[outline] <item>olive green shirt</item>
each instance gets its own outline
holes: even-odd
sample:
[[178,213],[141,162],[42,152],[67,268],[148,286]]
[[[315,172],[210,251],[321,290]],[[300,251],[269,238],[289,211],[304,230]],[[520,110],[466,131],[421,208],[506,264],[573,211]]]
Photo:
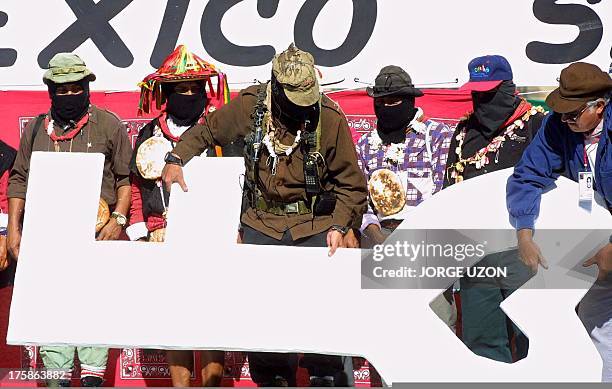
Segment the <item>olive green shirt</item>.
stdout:
[[[132,148],[125,127],[114,114],[91,105],[89,111],[89,119],[81,131],[72,139],[58,142],[60,152],[103,153],[105,158],[101,192],[101,196],[111,207],[116,204],[117,198],[116,192],[119,187],[129,185],[129,164],[132,152]],[[28,123],[21,136],[19,148],[14,165],[9,178],[8,198],[26,198],[27,185],[31,156],[33,151],[55,152],[54,143],[49,136],[43,120],[32,143],[33,128],[37,120],[35,118]],[[65,132],[55,124],[55,134],[61,136],[70,131],[70,128]]]
[[[318,170],[323,190],[335,193],[337,201],[335,209],[331,215],[319,216],[291,214],[280,216],[250,207],[243,211],[241,222],[275,239],[281,239],[285,231],[289,231],[294,240],[314,235],[328,230],[334,225],[359,229],[362,217],[367,208],[367,192],[365,178],[358,166],[356,152],[346,118],[337,104],[323,95],[321,111],[321,125],[320,152],[326,163]],[[193,157],[200,154],[211,145],[224,146],[239,138],[243,138],[253,130],[253,121],[252,116],[257,100],[257,86],[252,86],[242,91],[227,105],[207,116],[203,125],[198,125],[185,132],[173,151],[186,163]],[[276,174],[272,175],[268,161],[269,153],[263,144],[259,167],[259,188],[265,200],[286,203],[293,203],[299,201],[307,201],[304,176],[303,153],[299,147],[289,156],[279,156]],[[281,143],[291,145],[296,137],[289,131],[279,131]],[[275,122],[275,128],[281,125]]]

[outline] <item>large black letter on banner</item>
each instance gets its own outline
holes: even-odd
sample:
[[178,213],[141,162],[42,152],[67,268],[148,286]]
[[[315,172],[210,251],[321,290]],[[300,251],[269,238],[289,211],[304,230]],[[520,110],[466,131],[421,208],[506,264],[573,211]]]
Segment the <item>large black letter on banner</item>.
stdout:
[[371,37],[377,20],[377,0],[353,0],[353,13],[351,25],[348,35],[342,45],[335,49],[329,50],[322,49],[316,46],[313,37],[313,31],[315,22],[319,14],[329,0],[307,0],[304,4],[299,12],[295,22],[294,35],[296,45],[301,49],[310,52],[314,56],[316,64],[324,66],[338,66],[349,62],[357,56],[364,48]]
[[157,40],[152,54],[150,60],[150,64],[155,68],[160,67],[163,61],[174,49],[177,43],[180,32],[189,6],[190,0],[168,0]]
[[97,4],[92,0],[65,0],[78,19],[63,32],[38,55],[38,63],[41,68],[47,67],[49,60],[56,54],[60,52],[72,52],[90,38],[107,60],[115,66],[124,68],[130,66],[134,59],[130,51],[109,22],[112,19],[130,4],[133,0],[100,0]]
[[[200,29],[202,42],[208,54],[215,59],[225,64],[237,66],[258,66],[263,65],[271,61],[275,53],[274,47],[268,45],[254,46],[239,46],[229,41],[224,35],[221,29],[221,22],[225,13],[234,6],[244,0],[210,0],[206,6],[202,17]],[[258,12],[261,17],[266,18],[272,17],[276,12],[280,0],[258,0]]]
[[[5,48],[0,48],[0,67],[9,67],[15,64],[17,57],[17,51],[13,49]],[[0,27],[4,27],[8,21],[8,16],[5,12],[0,12]]]
[[[547,24],[573,25],[579,28],[579,35],[573,42],[561,44],[554,44],[536,41],[530,42],[526,48],[526,54],[531,61],[547,64],[563,64],[578,61],[585,58],[594,52],[600,44],[603,34],[603,27],[601,19],[592,9],[584,5],[570,4],[556,4],[558,0],[534,0],[533,11],[537,19]],[[599,2],[599,0],[589,0],[591,4]]]

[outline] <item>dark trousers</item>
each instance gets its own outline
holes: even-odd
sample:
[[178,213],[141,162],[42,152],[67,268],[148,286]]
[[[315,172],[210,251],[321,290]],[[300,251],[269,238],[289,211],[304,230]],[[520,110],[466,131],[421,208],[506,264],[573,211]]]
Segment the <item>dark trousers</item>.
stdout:
[[[260,386],[271,386],[277,376],[284,378],[290,386],[296,386],[296,372],[298,365],[298,356],[294,353],[272,353],[248,352],[250,374],[254,382]],[[352,357],[345,357],[315,354],[305,354],[302,359],[300,365],[308,370],[310,376],[320,377],[329,376],[334,377],[335,386],[354,386]],[[287,230],[279,241],[243,224],[243,234],[242,243],[247,244],[292,246],[301,247],[327,247],[327,232],[321,233],[294,241]]]
[[[486,256],[475,266],[494,266],[507,267],[508,277],[502,279],[494,278],[475,278],[463,277],[460,281],[461,290],[463,341],[466,346],[477,355],[501,362],[511,363],[526,357],[529,343],[528,339],[505,314],[500,307],[500,303],[531,278],[535,274],[520,261],[517,250],[513,250]],[[512,355],[511,341],[514,337],[516,349],[515,359]]]

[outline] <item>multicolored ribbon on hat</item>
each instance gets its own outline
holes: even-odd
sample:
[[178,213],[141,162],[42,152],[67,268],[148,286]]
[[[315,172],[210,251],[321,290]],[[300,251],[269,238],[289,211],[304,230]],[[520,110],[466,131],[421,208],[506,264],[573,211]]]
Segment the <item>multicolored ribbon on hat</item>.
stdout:
[[[162,83],[189,81],[204,81],[209,87],[209,92],[211,96],[219,99],[221,105],[226,104],[229,100],[229,90],[226,76],[213,65],[203,60],[196,55],[188,51],[185,45],[179,45],[164,61],[157,71],[147,76],[138,85],[141,89],[138,111],[139,117],[144,113],[150,113],[152,104],[154,101],[156,110],[161,110],[164,103],[164,97],[162,91]],[[215,91],[211,79],[216,76],[218,80],[217,90]],[[222,99],[218,98],[223,95]]]

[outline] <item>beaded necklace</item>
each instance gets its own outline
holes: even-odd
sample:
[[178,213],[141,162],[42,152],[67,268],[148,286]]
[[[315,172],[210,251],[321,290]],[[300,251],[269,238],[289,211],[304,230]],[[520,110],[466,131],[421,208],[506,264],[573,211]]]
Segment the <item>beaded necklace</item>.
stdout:
[[479,170],[490,163],[490,158],[486,155],[490,153],[495,153],[495,163],[497,163],[499,158],[499,152],[505,141],[510,140],[514,141],[526,139],[515,133],[517,129],[523,129],[527,121],[533,116],[539,113],[548,113],[540,106],[532,107],[520,118],[512,122],[505,130],[502,134],[494,138],[489,144],[478,151],[472,156],[468,158],[463,158],[462,151],[464,142],[467,132],[467,127],[463,128],[456,138],[458,145],[455,151],[459,160],[448,168],[451,173],[451,177],[457,183],[463,181],[463,173],[467,165],[474,165]]
[[271,174],[276,176],[278,160],[280,155],[290,156],[297,148],[301,141],[301,130],[298,130],[293,143],[290,145],[285,145],[280,142],[277,137],[278,133],[273,124],[271,105],[271,85],[268,83],[265,103],[267,108],[266,112],[263,119],[265,135],[262,141],[266,148],[269,154],[267,164],[271,166]]
[[[383,150],[384,153],[383,162],[396,166],[401,166],[404,162],[408,139],[405,139],[403,143],[393,143],[389,145],[385,145],[376,129],[369,134],[368,143],[372,150]],[[423,117],[423,109],[418,108],[416,115],[406,128],[406,132],[413,130],[419,133],[426,133],[427,125],[421,121]]]

